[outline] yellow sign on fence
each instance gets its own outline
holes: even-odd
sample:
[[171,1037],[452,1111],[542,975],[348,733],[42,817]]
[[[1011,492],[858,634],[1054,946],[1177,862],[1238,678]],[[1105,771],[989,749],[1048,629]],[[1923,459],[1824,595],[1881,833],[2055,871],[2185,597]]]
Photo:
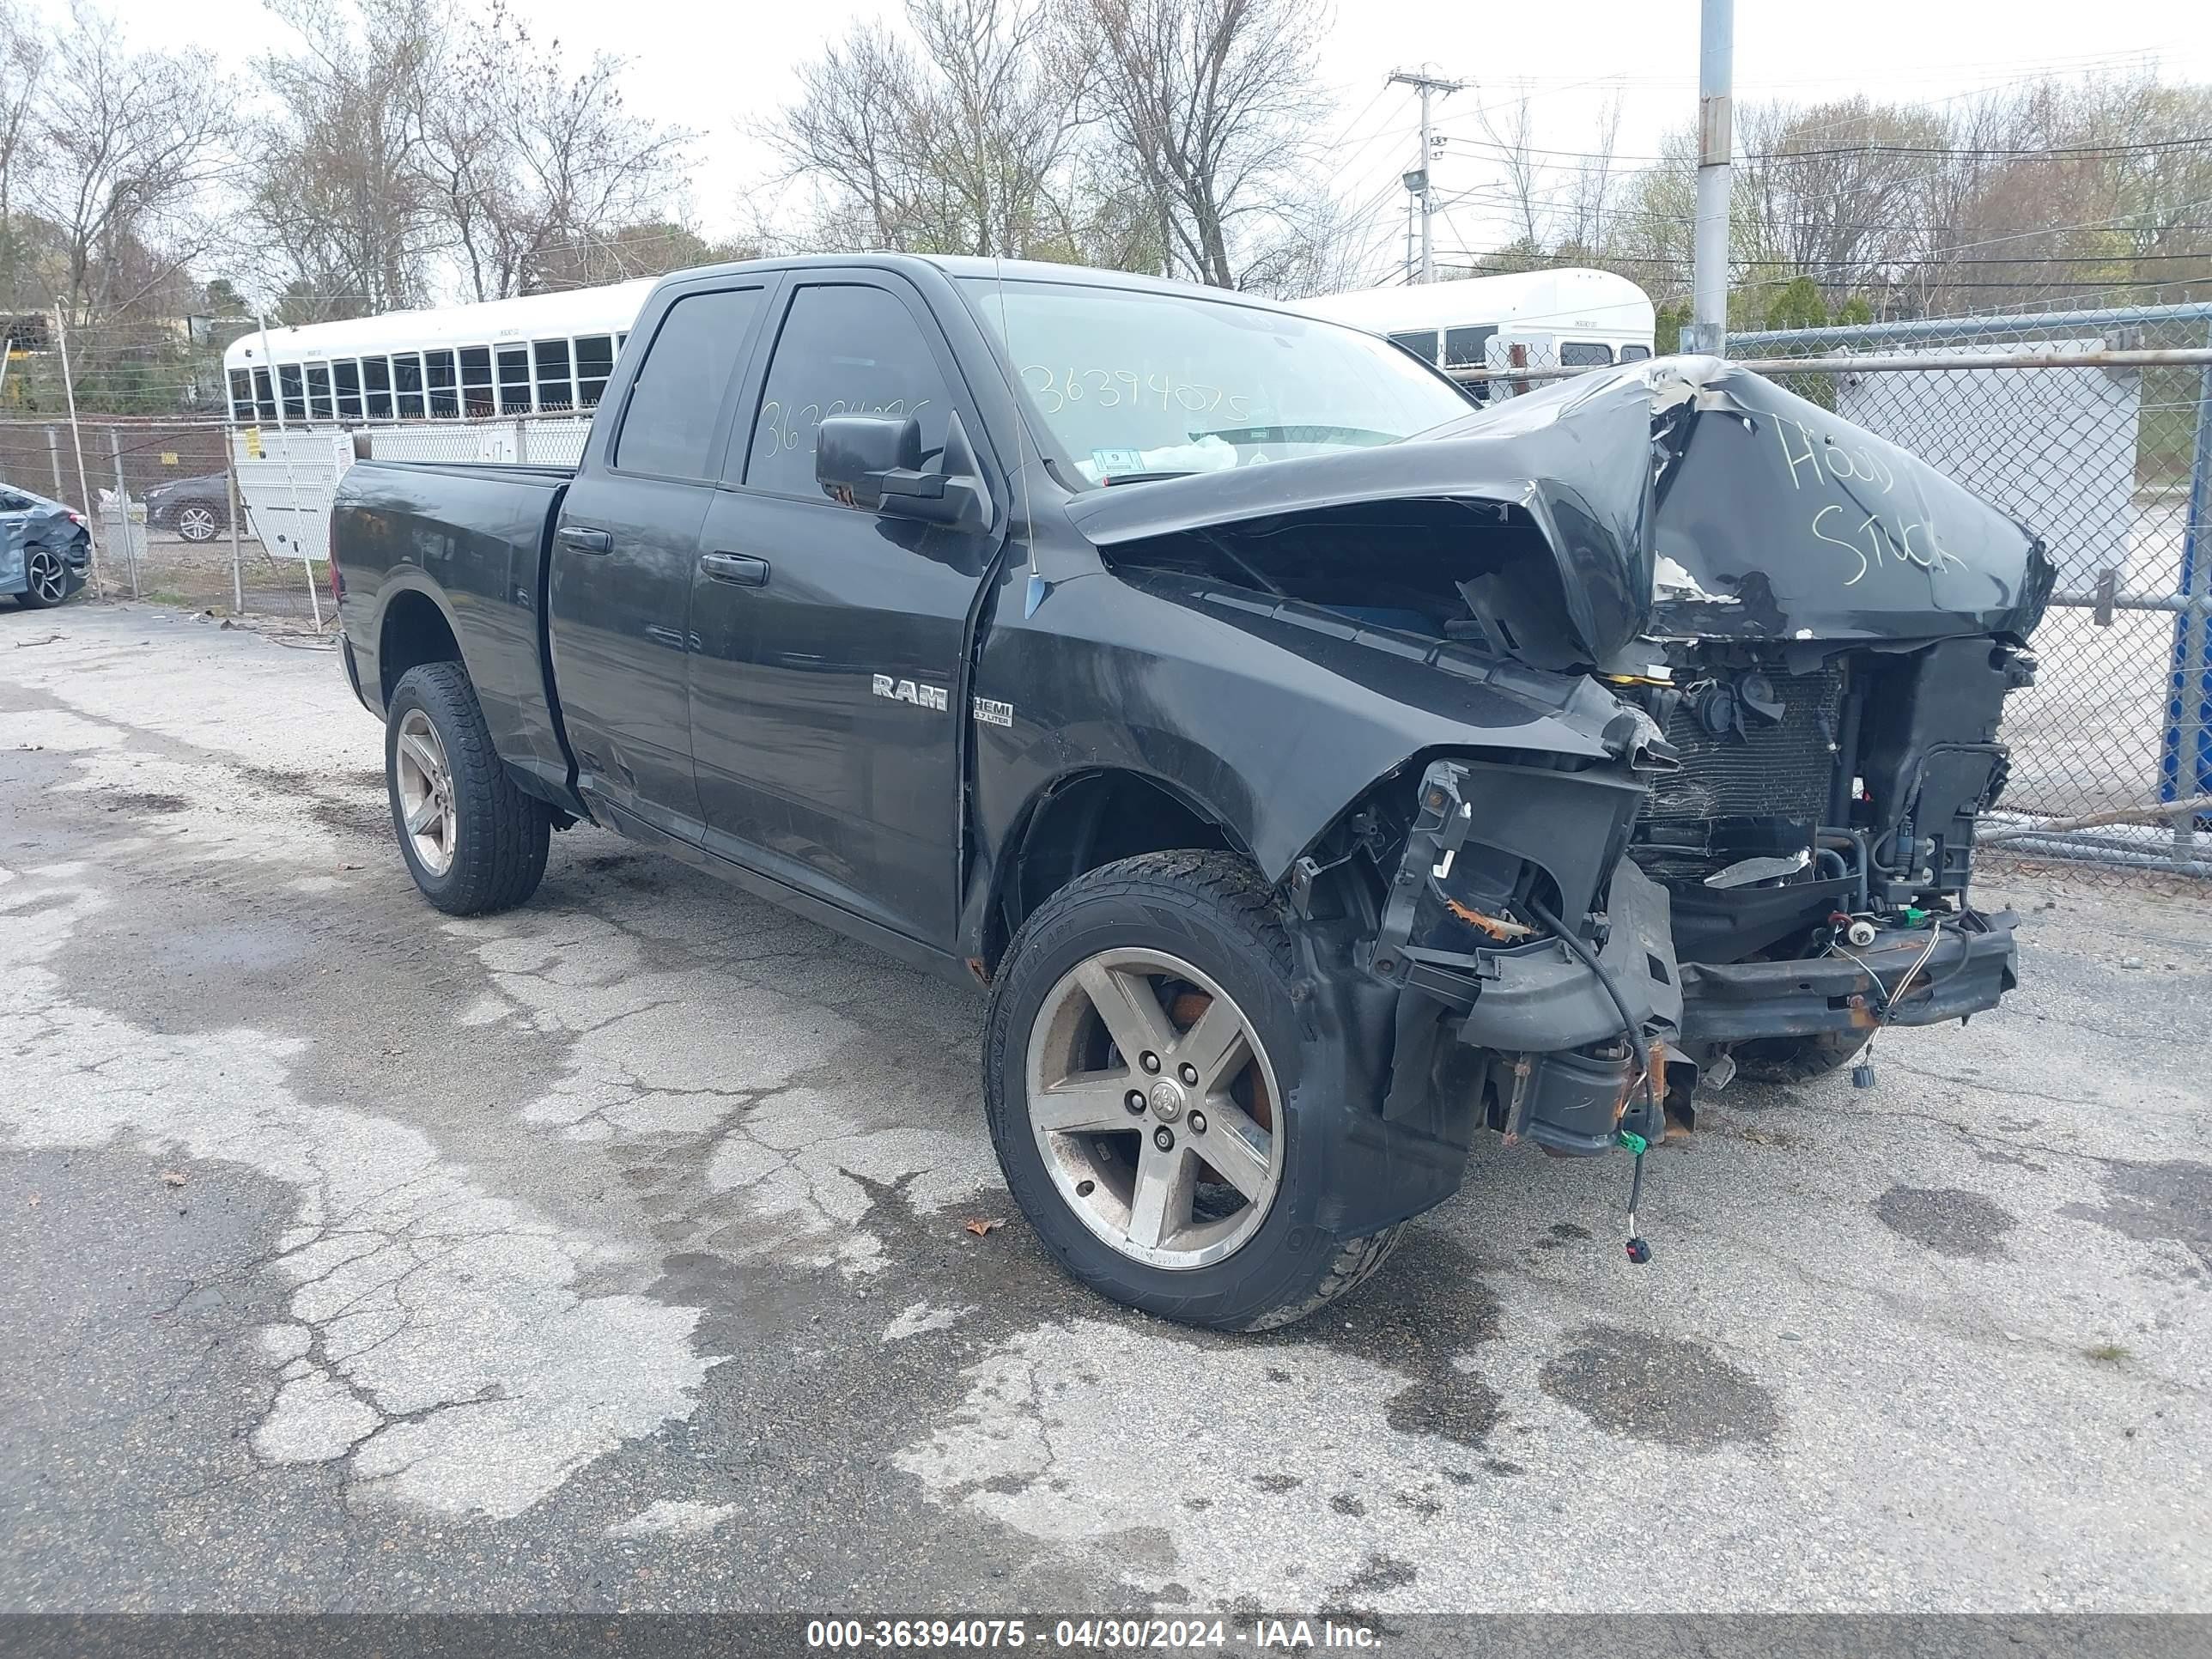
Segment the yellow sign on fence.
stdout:
[[179,465],[179,455],[177,452],[162,452],[160,458],[161,465],[173,466]]
[[264,456],[260,431],[258,428],[247,428],[243,434],[246,451],[249,458],[258,459]]

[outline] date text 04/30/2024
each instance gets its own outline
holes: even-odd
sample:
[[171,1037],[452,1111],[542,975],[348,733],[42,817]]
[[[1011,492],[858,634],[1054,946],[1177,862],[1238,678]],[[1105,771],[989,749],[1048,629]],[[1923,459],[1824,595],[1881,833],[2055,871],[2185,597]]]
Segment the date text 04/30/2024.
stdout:
[[1220,1618],[1097,1617],[845,1618],[808,1620],[805,1635],[808,1650],[824,1653],[1043,1648],[1048,1650],[1124,1652],[1137,1650],[1212,1653],[1231,1649],[1294,1652],[1316,1650],[1373,1650],[1381,1645],[1379,1632],[1369,1625],[1334,1619],[1265,1618],[1234,1622]]

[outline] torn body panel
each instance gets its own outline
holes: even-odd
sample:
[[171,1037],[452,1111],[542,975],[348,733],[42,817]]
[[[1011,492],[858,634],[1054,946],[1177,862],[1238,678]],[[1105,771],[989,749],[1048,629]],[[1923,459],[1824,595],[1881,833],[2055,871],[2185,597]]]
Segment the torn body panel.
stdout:
[[1450,625],[1540,669],[1638,672],[1648,640],[1774,641],[1924,641],[1967,633],[2026,635],[2048,599],[2056,568],[2031,533],[1910,453],[1759,376],[1707,357],[1655,360],[1560,382],[1401,443],[1091,494],[1071,503],[1070,518],[1112,563],[1200,570],[1315,604],[1419,617],[1440,633]]

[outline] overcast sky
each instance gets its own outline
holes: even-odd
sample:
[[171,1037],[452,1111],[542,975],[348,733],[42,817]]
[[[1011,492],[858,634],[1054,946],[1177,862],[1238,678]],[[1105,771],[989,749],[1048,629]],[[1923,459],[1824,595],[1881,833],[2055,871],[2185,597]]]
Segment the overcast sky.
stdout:
[[[1628,166],[1695,114],[1698,11],[1695,0],[1341,0],[1319,59],[1340,102],[1319,126],[1349,202],[1388,202],[1393,221],[1401,210],[1391,182],[1415,160],[1417,114],[1406,88],[1376,97],[1392,68],[1423,64],[1472,86],[1437,105],[1443,131],[1479,134],[1475,111],[1531,95],[1536,144],[1565,151],[1589,149],[1601,104],[1617,88],[1624,102],[1619,149]],[[2039,75],[2157,66],[2168,79],[2212,80],[2212,6],[2197,0],[1866,0],[1831,7],[1741,0],[1736,7],[1736,95],[1808,102],[1861,92],[1879,99],[1944,100]],[[607,0],[515,0],[515,9],[580,58],[602,48],[632,59],[629,88],[636,104],[704,132],[690,191],[693,215],[709,233],[735,227],[767,164],[741,123],[771,114],[792,93],[793,68],[861,18],[898,11],[897,0],[791,0],[610,4]],[[120,14],[137,43],[207,46],[239,68],[289,36],[257,0],[120,0]],[[1438,246],[1491,246],[1510,235],[1498,216],[1463,202],[1438,228]],[[1479,146],[1448,144],[1436,173],[1440,192],[1494,184],[1498,170]]]

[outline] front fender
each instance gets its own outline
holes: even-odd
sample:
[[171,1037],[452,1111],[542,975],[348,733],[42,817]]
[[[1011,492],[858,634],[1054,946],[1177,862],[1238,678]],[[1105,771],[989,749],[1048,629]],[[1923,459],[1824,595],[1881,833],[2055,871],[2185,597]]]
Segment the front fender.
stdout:
[[1623,716],[1620,703],[1586,678],[1536,671],[1453,643],[1351,622],[1332,611],[1167,574],[1125,577],[1103,573],[1055,585],[1030,616],[994,628],[979,664],[978,696],[1012,706],[1010,726],[978,723],[978,803],[987,843],[1001,838],[1048,776],[1079,769],[1121,769],[1161,781],[1217,823],[1275,881],[1362,793],[1436,751],[1477,751],[1583,763],[1609,759],[1607,729]]

